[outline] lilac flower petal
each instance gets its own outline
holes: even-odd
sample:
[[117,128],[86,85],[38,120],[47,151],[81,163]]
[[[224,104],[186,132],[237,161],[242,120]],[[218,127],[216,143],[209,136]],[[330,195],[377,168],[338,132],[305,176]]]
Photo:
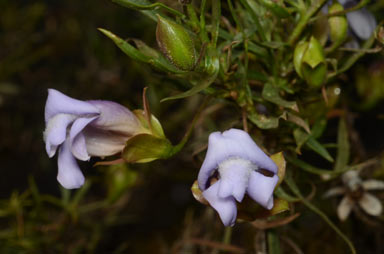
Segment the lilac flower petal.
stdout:
[[382,209],[382,205],[379,199],[373,195],[366,192],[365,192],[358,202],[362,209],[368,214],[372,216],[378,216],[382,213],[383,207]]
[[337,208],[337,214],[338,216],[341,221],[345,221],[348,217],[352,209],[354,204],[352,200],[347,196],[344,196]]
[[128,137],[124,135],[121,135],[101,130],[100,130],[88,125],[83,131],[84,136],[85,134],[86,146],[86,150],[90,156],[94,156],[103,157],[113,155],[117,153],[122,151],[125,146]]
[[140,131],[141,127],[138,120],[134,114],[130,110],[123,106],[117,103],[109,101],[93,100],[87,102],[91,104],[95,107],[100,111],[100,115],[97,120],[93,121],[91,125],[97,128],[104,129],[111,131],[122,133],[126,135],[132,135]]
[[206,156],[199,173],[198,180],[199,187],[202,191],[206,189],[205,185],[212,173],[218,166],[221,162],[231,157],[247,159],[253,162],[257,166],[268,170],[274,173],[277,173],[277,167],[273,161],[261,150],[247,133],[241,130],[235,129],[231,129],[222,133],[217,132],[212,133],[209,137],[208,148]]
[[54,116],[61,113],[77,115],[98,114],[99,112],[98,108],[87,102],[71,98],[56,90],[52,89],[48,89],[48,96],[45,108],[45,120],[46,122]]
[[241,202],[245,194],[246,190],[248,186],[250,174],[256,168],[250,161],[238,158],[231,158],[233,159],[228,159],[220,164],[219,164],[220,186],[218,193],[219,197],[224,198],[228,198],[226,197],[232,196],[239,202]]
[[66,138],[67,129],[68,125],[74,121],[76,117],[72,115],[66,114],[58,114],[53,117],[47,122],[45,131],[44,132],[44,138],[46,145],[46,151],[49,157],[53,157],[55,154],[58,146],[64,142]]
[[95,117],[85,118],[80,118],[76,119],[72,125],[69,136],[70,140],[71,148],[71,150],[73,154],[77,159],[82,160],[84,161],[89,160],[90,157],[86,149],[86,142],[84,136],[85,135],[79,135],[82,130],[91,122],[98,117],[96,115]]
[[370,38],[370,37],[373,33],[376,27],[376,21],[373,15],[367,9],[363,8],[361,9],[356,11],[350,12],[346,14],[348,22],[353,32],[361,39],[366,40]]
[[248,159],[258,166],[259,168],[263,168],[277,174],[277,167],[275,163],[260,149],[247,132],[237,129],[230,129],[230,130],[223,132],[223,136],[236,141],[239,148],[242,148],[240,152],[246,154],[246,157],[242,157]]
[[77,159],[84,161],[86,161],[90,159],[90,156],[87,151],[86,144],[86,140],[84,134],[80,132],[72,141],[71,146],[71,151],[74,157]]
[[382,181],[374,179],[370,179],[363,182],[362,181],[362,185],[364,189],[365,190],[384,190],[384,181]]
[[276,185],[279,179],[277,175],[275,175],[272,177],[268,177],[261,174],[255,171],[253,172],[252,172],[249,180],[249,184],[247,190],[248,195],[254,200],[265,208],[270,210],[273,206],[273,192]]
[[323,196],[323,198],[328,198],[337,196],[345,194],[346,192],[347,191],[345,187],[336,187],[329,189]]
[[209,203],[218,213],[222,221],[225,226],[233,226],[236,220],[237,214],[237,209],[235,200],[231,197],[225,198],[221,198],[218,196],[218,192],[220,184],[220,179],[219,181],[210,186],[210,187],[202,193],[204,197]]
[[227,151],[227,146],[222,137],[220,132],[214,132],[209,135],[208,147],[205,159],[203,163],[199,172],[198,179],[198,184],[200,189],[204,191],[206,188],[206,184],[209,178],[213,172],[218,166],[218,164],[232,155]]
[[79,168],[74,156],[72,155],[69,142],[71,142],[67,139],[61,146],[59,151],[58,162],[58,172],[57,179],[62,186],[67,189],[73,189],[81,187],[84,183],[84,177],[82,173]]

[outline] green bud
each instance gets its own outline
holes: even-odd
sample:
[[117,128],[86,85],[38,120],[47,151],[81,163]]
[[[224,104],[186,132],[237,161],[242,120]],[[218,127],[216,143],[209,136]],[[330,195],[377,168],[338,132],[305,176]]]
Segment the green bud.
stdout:
[[[348,23],[346,18],[344,14],[339,16],[332,16],[328,19],[328,23],[330,28],[330,36],[332,41],[338,45],[339,45],[347,38]],[[329,8],[329,13],[331,14],[337,12],[343,11],[344,10],[343,6],[339,3],[338,2],[334,2]]]
[[196,52],[193,41],[184,27],[172,21],[162,17],[158,14],[158,23],[156,31],[156,38],[160,49],[170,62],[175,65],[179,69],[188,71],[193,69],[196,61]]
[[321,86],[325,82],[327,71],[324,52],[323,48],[319,42],[316,38],[312,36],[309,42],[300,42],[296,47],[294,53],[294,65],[295,69],[299,76],[303,78],[310,86],[317,87]]

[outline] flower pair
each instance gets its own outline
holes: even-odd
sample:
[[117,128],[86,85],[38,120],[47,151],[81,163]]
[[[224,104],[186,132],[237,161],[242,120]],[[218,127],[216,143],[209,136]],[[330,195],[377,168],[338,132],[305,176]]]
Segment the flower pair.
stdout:
[[119,104],[109,101],[95,100],[83,101],[74,99],[67,96],[54,89],[48,89],[48,97],[45,108],[45,116],[46,128],[44,132],[44,138],[46,145],[46,151],[49,157],[53,157],[58,149],[58,172],[57,179],[62,186],[68,189],[78,188],[82,186],[84,182],[84,177],[75,159],[83,161],[89,160],[91,156],[105,157],[119,153],[124,149],[127,140],[134,135],[147,132],[135,115],[131,111]]

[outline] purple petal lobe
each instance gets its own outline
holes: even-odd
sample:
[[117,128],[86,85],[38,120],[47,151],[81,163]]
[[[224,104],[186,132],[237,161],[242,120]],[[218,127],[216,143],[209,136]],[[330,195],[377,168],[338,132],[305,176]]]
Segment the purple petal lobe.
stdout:
[[338,216],[341,221],[345,221],[348,217],[354,205],[353,201],[347,196],[344,196],[339,205],[338,204],[337,212]]
[[235,140],[237,145],[237,149],[239,149],[239,153],[244,156],[238,156],[240,157],[248,159],[260,168],[268,170],[274,173],[277,173],[277,167],[275,163],[260,149],[247,132],[237,129],[230,129],[230,130],[223,132],[223,136],[231,140],[231,142]]
[[210,186],[210,187],[202,193],[204,197],[209,203],[218,213],[222,221],[225,226],[233,226],[236,220],[237,214],[237,209],[235,200],[231,197],[225,198],[221,198],[218,196],[218,192],[220,183],[220,179],[219,181]]
[[71,152],[70,147],[69,140],[68,138],[60,148],[58,159],[58,172],[57,179],[62,186],[67,189],[73,189],[81,187],[84,183],[84,177],[74,157]]
[[71,146],[71,151],[75,158],[80,159],[78,160],[86,161],[90,159],[90,157],[87,151],[85,137],[83,133],[79,133],[72,141]]
[[353,32],[361,39],[366,40],[370,38],[370,37],[373,33],[376,27],[376,21],[373,15],[367,9],[363,8],[361,9],[356,11],[350,12],[346,14],[348,21]]
[[273,206],[273,192],[276,185],[279,179],[277,175],[275,175],[272,177],[268,177],[261,174],[255,171],[251,173],[251,174],[247,191],[248,195],[254,200],[265,208],[270,210]]
[[241,130],[235,129],[231,129],[222,133],[218,132],[212,133],[209,137],[208,148],[206,156],[199,173],[198,180],[199,187],[201,190],[205,190],[207,181],[212,174],[212,173],[218,166],[221,162],[229,158],[234,157],[246,159],[254,163],[257,167],[265,169],[277,174],[277,167],[273,161],[261,150],[247,133]]
[[93,100],[87,102],[94,106],[100,111],[100,115],[91,125],[96,128],[117,132],[130,136],[136,133],[141,130],[141,127],[138,120],[134,114],[130,110],[123,106],[117,103],[109,101]]
[[86,149],[86,142],[84,136],[81,132],[87,125],[95,119],[98,117],[96,115],[95,117],[85,118],[80,118],[76,119],[74,123],[72,125],[69,136],[70,138],[71,150],[73,154],[77,159],[82,160],[84,161],[89,160],[90,157]]
[[56,152],[58,146],[64,142],[66,138],[67,129],[68,125],[74,121],[76,117],[72,115],[66,114],[58,114],[51,118],[50,118],[46,125],[46,128],[44,132],[44,138],[46,145],[46,150],[49,157],[53,157]]
[[45,108],[45,120],[46,122],[54,116],[61,113],[68,114],[77,115],[77,116],[81,115],[98,114],[99,110],[91,104],[87,102],[71,98],[56,90],[52,89],[48,89],[48,96]]

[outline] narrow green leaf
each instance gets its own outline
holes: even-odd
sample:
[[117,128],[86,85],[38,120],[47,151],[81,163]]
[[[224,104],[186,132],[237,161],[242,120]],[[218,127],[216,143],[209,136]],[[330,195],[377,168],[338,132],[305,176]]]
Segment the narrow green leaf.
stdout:
[[117,36],[111,32],[105,29],[99,28],[98,30],[108,37],[127,55],[133,59],[142,62],[150,64],[156,68],[163,71],[177,74],[181,74],[186,73],[178,69],[169,63],[162,55],[157,53],[154,49],[152,49],[139,40],[133,40],[139,48],[136,48],[126,41]]
[[290,156],[286,156],[286,159],[292,164],[304,170],[305,171],[315,174],[320,175],[328,174],[329,175],[338,175],[343,173],[344,172],[348,171],[348,168],[345,168],[339,171],[334,171],[325,169],[321,169],[313,166],[301,160]]
[[174,9],[173,9],[162,3],[152,3],[146,0],[112,0],[112,2],[114,2],[124,7],[130,8],[132,9],[144,11],[144,14],[148,15],[152,19],[156,20],[156,12],[153,11],[161,8],[175,15],[180,17],[184,17],[184,14]]
[[337,154],[334,170],[339,170],[347,166],[348,162],[349,162],[350,152],[350,146],[348,136],[348,132],[344,118],[340,118],[339,123],[338,131]]
[[264,84],[264,87],[262,93],[262,97],[267,100],[278,105],[291,109],[295,111],[298,111],[298,108],[296,102],[292,101],[289,101],[285,100],[280,96],[278,87],[277,87],[270,82],[268,82]]
[[254,113],[252,114],[248,114],[248,119],[257,126],[262,129],[270,129],[277,128],[279,124],[279,118],[275,117],[267,117],[264,115]]
[[314,124],[311,130],[311,136],[316,139],[320,137],[323,133],[327,125],[327,119],[324,117],[320,117],[322,118],[317,119]]
[[211,42],[214,48],[216,45],[218,39],[220,22],[221,14],[221,0],[213,0],[212,3],[212,28],[213,28],[211,32],[212,36],[210,37],[212,38]]
[[275,189],[274,194],[281,199],[285,200],[289,202],[296,202],[300,201],[300,199],[296,197],[294,197],[287,193],[285,191],[280,185],[279,187]]
[[307,146],[314,151],[330,162],[334,162],[334,160],[330,154],[329,153],[324,146],[315,139],[313,137],[309,137],[306,143]]

